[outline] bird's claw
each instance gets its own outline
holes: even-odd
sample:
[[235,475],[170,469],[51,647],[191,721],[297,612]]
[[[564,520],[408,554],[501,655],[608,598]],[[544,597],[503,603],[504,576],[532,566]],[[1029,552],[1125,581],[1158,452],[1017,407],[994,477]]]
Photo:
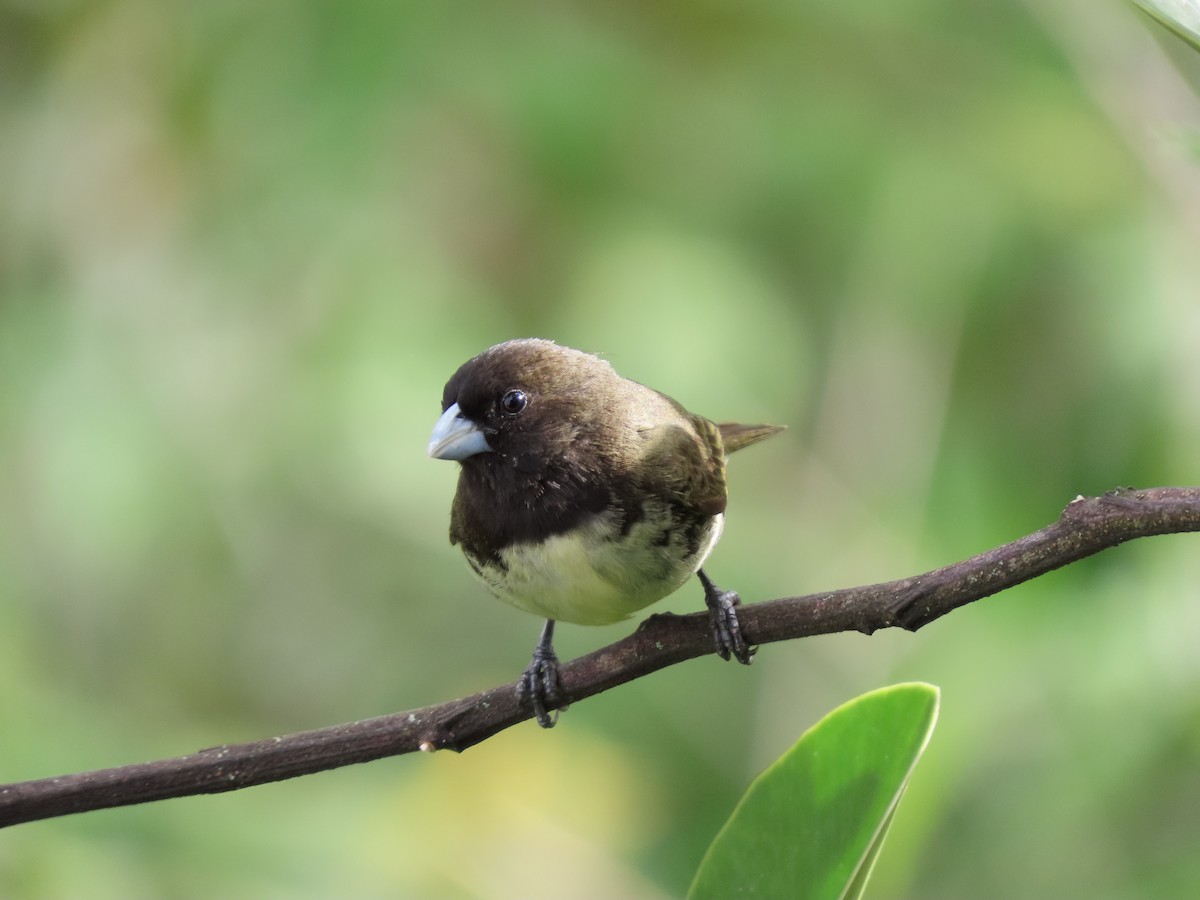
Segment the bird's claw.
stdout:
[[724,661],[733,658],[742,664],[749,665],[752,661],[757,648],[748,644],[743,635],[735,607],[740,603],[740,597],[736,592],[721,590],[700,570],[699,575],[705,590],[705,598],[709,611],[710,624],[716,652]]
[[709,606],[711,627],[717,654],[725,661],[732,657],[742,664],[750,664],[757,649],[747,644],[742,633],[735,607],[740,603],[740,596],[734,591],[723,591],[716,596],[716,601]]
[[558,659],[552,650],[545,651],[540,648],[534,652],[529,665],[522,674],[518,682],[517,693],[519,703],[524,707],[531,707],[539,725],[544,728],[551,728],[557,723],[559,711],[566,709],[568,705],[560,687]]

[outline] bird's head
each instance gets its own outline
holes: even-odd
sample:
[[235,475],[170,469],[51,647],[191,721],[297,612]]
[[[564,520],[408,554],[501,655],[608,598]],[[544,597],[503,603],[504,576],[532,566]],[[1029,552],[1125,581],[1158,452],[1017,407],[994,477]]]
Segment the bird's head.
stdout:
[[604,387],[619,380],[606,361],[544,340],[524,339],[497,345],[463,364],[445,385],[442,402],[443,413],[434,427],[428,448],[429,457],[463,462],[477,458],[493,464],[503,459],[516,468],[528,468],[579,449],[595,431],[594,420],[603,415],[603,401],[597,409],[595,398],[603,396]]

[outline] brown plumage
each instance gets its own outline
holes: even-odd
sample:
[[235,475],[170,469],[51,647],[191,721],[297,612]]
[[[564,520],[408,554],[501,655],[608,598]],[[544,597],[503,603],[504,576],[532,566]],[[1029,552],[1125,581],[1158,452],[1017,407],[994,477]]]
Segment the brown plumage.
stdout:
[[727,500],[725,465],[728,454],[783,430],[771,425],[717,424],[691,413],[667,396],[616,374],[606,360],[545,341],[529,339],[499,344],[465,363],[450,379],[443,393],[443,414],[430,441],[430,456],[458,460],[462,467],[451,516],[450,541],[461,546],[474,572],[501,599],[549,620],[523,687],[544,725],[553,721],[543,709],[557,687],[550,638],[554,620],[603,625],[624,618],[675,591],[693,574],[700,574],[713,617],[718,652],[748,663],[752,652],[741,638],[733,608],[737,595],[716,590],[699,569],[719,537]]

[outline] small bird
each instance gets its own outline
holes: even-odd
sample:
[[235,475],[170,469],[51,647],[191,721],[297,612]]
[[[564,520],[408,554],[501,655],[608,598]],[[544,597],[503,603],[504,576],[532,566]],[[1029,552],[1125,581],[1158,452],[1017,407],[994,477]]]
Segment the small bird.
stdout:
[[463,364],[444,386],[442,410],[427,447],[430,458],[459,461],[461,468],[451,513],[450,542],[460,545],[472,570],[496,597],[547,620],[530,662],[518,683],[518,694],[542,727],[552,727],[566,702],[559,687],[557,659],[552,644],[555,621],[599,626],[617,622],[674,592],[695,573],[703,584],[717,654],[749,665],[754,652],[742,635],[735,608],[739,595],[716,587],[701,568],[721,534],[727,499],[725,464],[728,454],[784,430],[772,425],[717,424],[689,412],[668,396],[618,375],[606,360],[544,340],[522,339],[498,344]]

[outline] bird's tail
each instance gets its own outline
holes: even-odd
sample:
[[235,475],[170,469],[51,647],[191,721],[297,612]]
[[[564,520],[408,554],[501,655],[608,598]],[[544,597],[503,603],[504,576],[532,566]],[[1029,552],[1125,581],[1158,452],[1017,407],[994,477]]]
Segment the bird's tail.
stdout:
[[717,425],[727,455],[787,429],[784,426],[766,425],[765,424],[749,425],[734,423],[721,423]]

